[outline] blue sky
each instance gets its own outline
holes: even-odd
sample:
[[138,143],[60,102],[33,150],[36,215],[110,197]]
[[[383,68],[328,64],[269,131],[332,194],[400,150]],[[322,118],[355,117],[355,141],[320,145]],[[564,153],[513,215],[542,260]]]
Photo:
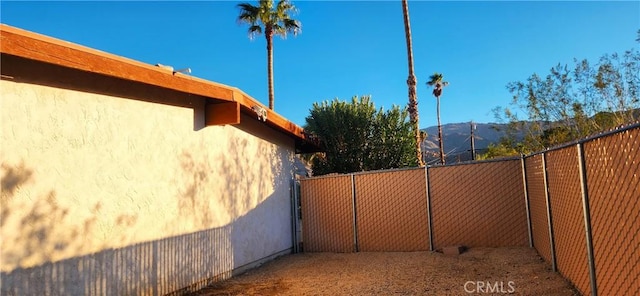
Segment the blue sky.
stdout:
[[[602,54],[625,51],[639,45],[635,41],[640,24],[640,2],[561,2],[409,1],[415,65],[418,84],[420,127],[436,125],[435,100],[425,83],[432,72],[441,72],[450,83],[442,97],[441,115],[443,123],[495,121],[491,109],[497,106],[507,106],[512,98],[505,87],[508,82],[525,79],[534,72],[545,75],[556,63],[571,64],[574,58],[596,61]],[[191,67],[193,76],[237,87],[267,105],[266,44],[263,35],[251,41],[247,38],[246,27],[236,23],[238,1],[166,2],[162,1],[124,2],[35,2],[3,0],[0,4],[0,19],[2,23],[43,34],[150,64],[160,63],[178,68]],[[405,106],[407,101],[407,64],[401,1],[293,1],[299,9],[298,18],[303,24],[302,35],[274,41],[275,111],[301,126],[313,103],[336,98],[348,100],[355,95],[370,95],[376,106],[388,108],[393,104]]]

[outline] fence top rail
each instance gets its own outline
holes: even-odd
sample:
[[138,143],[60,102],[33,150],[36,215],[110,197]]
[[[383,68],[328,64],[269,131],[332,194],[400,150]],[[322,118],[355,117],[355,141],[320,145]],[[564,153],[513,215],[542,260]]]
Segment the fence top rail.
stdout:
[[611,135],[620,133],[637,128],[640,128],[640,121],[628,125],[613,129],[587,137],[582,139],[576,140],[555,146],[539,151],[523,156],[526,158],[552,151],[559,150],[571,146],[584,143]]
[[430,168],[439,168],[466,165],[471,165],[495,162],[502,162],[506,161],[519,160],[522,158],[527,158],[548,152],[558,150],[578,144],[580,144],[615,134],[620,133],[637,128],[640,128],[640,121],[625,126],[600,133],[578,140],[573,141],[539,151],[526,155],[517,156],[493,159],[477,161],[477,160],[463,162],[451,164],[439,165],[429,165],[425,167],[410,167],[389,169],[348,173],[316,176],[302,178],[299,180],[310,180],[326,178],[333,178],[356,175],[360,175],[381,173],[414,170],[422,170]]
[[322,178],[341,177],[355,175],[360,175],[373,174],[380,173],[395,172],[413,170],[423,170],[426,168],[424,167],[404,167],[406,168],[401,168],[385,169],[381,170],[365,171],[349,173],[337,174],[327,175],[315,176],[303,178],[301,180],[321,179]]
[[298,180],[300,181],[303,181],[321,179],[338,178],[342,177],[349,176],[352,174],[328,174],[330,175],[325,175],[306,177],[302,177]]
[[522,156],[510,156],[512,157],[507,157],[499,158],[484,160],[473,160],[462,162],[449,164],[441,165],[432,165],[426,166],[429,168],[437,168],[448,167],[466,165],[472,165],[488,163],[496,162],[500,162],[516,160],[520,160]]
[[355,175],[361,175],[383,173],[404,171],[415,170],[424,170],[427,168],[436,168],[457,166],[464,165],[471,165],[487,163],[520,160],[522,156],[515,156],[513,157],[509,157],[494,159],[476,161],[469,161],[451,164],[441,165],[429,165],[425,167],[412,167],[398,168],[378,170],[368,171],[355,172],[351,173],[335,174],[307,177],[302,178],[299,180],[312,180],[316,179],[341,177]]

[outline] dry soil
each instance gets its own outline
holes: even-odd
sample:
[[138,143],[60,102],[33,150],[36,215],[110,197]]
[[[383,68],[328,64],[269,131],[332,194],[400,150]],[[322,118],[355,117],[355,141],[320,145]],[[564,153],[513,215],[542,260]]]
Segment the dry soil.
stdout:
[[241,275],[199,291],[194,295],[393,295],[579,295],[569,282],[552,270],[532,248],[473,248],[460,255],[450,256],[435,252],[327,253],[304,253],[284,256]]

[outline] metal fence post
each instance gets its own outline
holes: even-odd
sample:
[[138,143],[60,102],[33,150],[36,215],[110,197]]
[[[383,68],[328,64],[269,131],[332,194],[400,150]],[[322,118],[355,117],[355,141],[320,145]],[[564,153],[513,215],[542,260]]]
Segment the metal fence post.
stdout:
[[295,196],[296,182],[294,178],[291,183],[290,189],[291,191],[290,198],[291,196],[291,211],[292,223],[291,227],[292,231],[292,251],[293,253],[297,253],[296,247],[297,243],[296,232],[296,205]]
[[292,196],[293,200],[292,204],[293,208],[292,210],[293,224],[292,231],[293,229],[293,243],[294,241],[293,249],[293,253],[300,253],[299,239],[298,234],[300,217],[299,216],[299,191],[298,189],[300,185],[298,180],[294,179],[293,182],[293,194]]
[[352,199],[353,215],[353,219],[354,241],[354,252],[358,252],[359,251],[358,240],[357,219],[356,200],[356,189],[355,180],[355,176],[352,172],[351,176],[352,190]]
[[529,247],[533,249],[533,239],[530,208],[528,193],[528,185],[526,173],[526,169],[525,158],[523,154],[521,156],[521,163],[523,180],[524,194],[525,203],[527,220],[528,231],[529,241]]
[[546,208],[547,212],[549,233],[550,238],[551,260],[553,271],[557,271],[554,236],[552,222],[552,214],[550,202],[550,198],[548,182],[548,177],[546,165],[547,162],[546,157],[546,153],[542,153],[542,159],[543,177],[545,189]]
[[592,295],[597,296],[597,292],[596,273],[594,256],[593,252],[592,233],[590,211],[586,170],[586,163],[584,155],[584,148],[582,143],[577,143],[577,151],[578,157],[582,199],[585,229],[589,268],[590,282]]
[[429,180],[429,166],[425,166],[425,171],[426,193],[426,198],[428,230],[429,247],[430,251],[434,251],[433,238],[433,231],[431,213],[430,189]]

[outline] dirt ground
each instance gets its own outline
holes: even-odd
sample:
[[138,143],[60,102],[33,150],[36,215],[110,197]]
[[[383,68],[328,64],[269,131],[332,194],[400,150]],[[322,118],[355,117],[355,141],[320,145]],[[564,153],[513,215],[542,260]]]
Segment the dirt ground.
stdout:
[[393,295],[502,295],[506,294],[523,295],[580,295],[573,287],[538,256],[534,249],[527,248],[473,248],[458,256],[449,256],[434,252],[339,253],[304,253],[284,256],[239,276],[199,291],[194,295]]

